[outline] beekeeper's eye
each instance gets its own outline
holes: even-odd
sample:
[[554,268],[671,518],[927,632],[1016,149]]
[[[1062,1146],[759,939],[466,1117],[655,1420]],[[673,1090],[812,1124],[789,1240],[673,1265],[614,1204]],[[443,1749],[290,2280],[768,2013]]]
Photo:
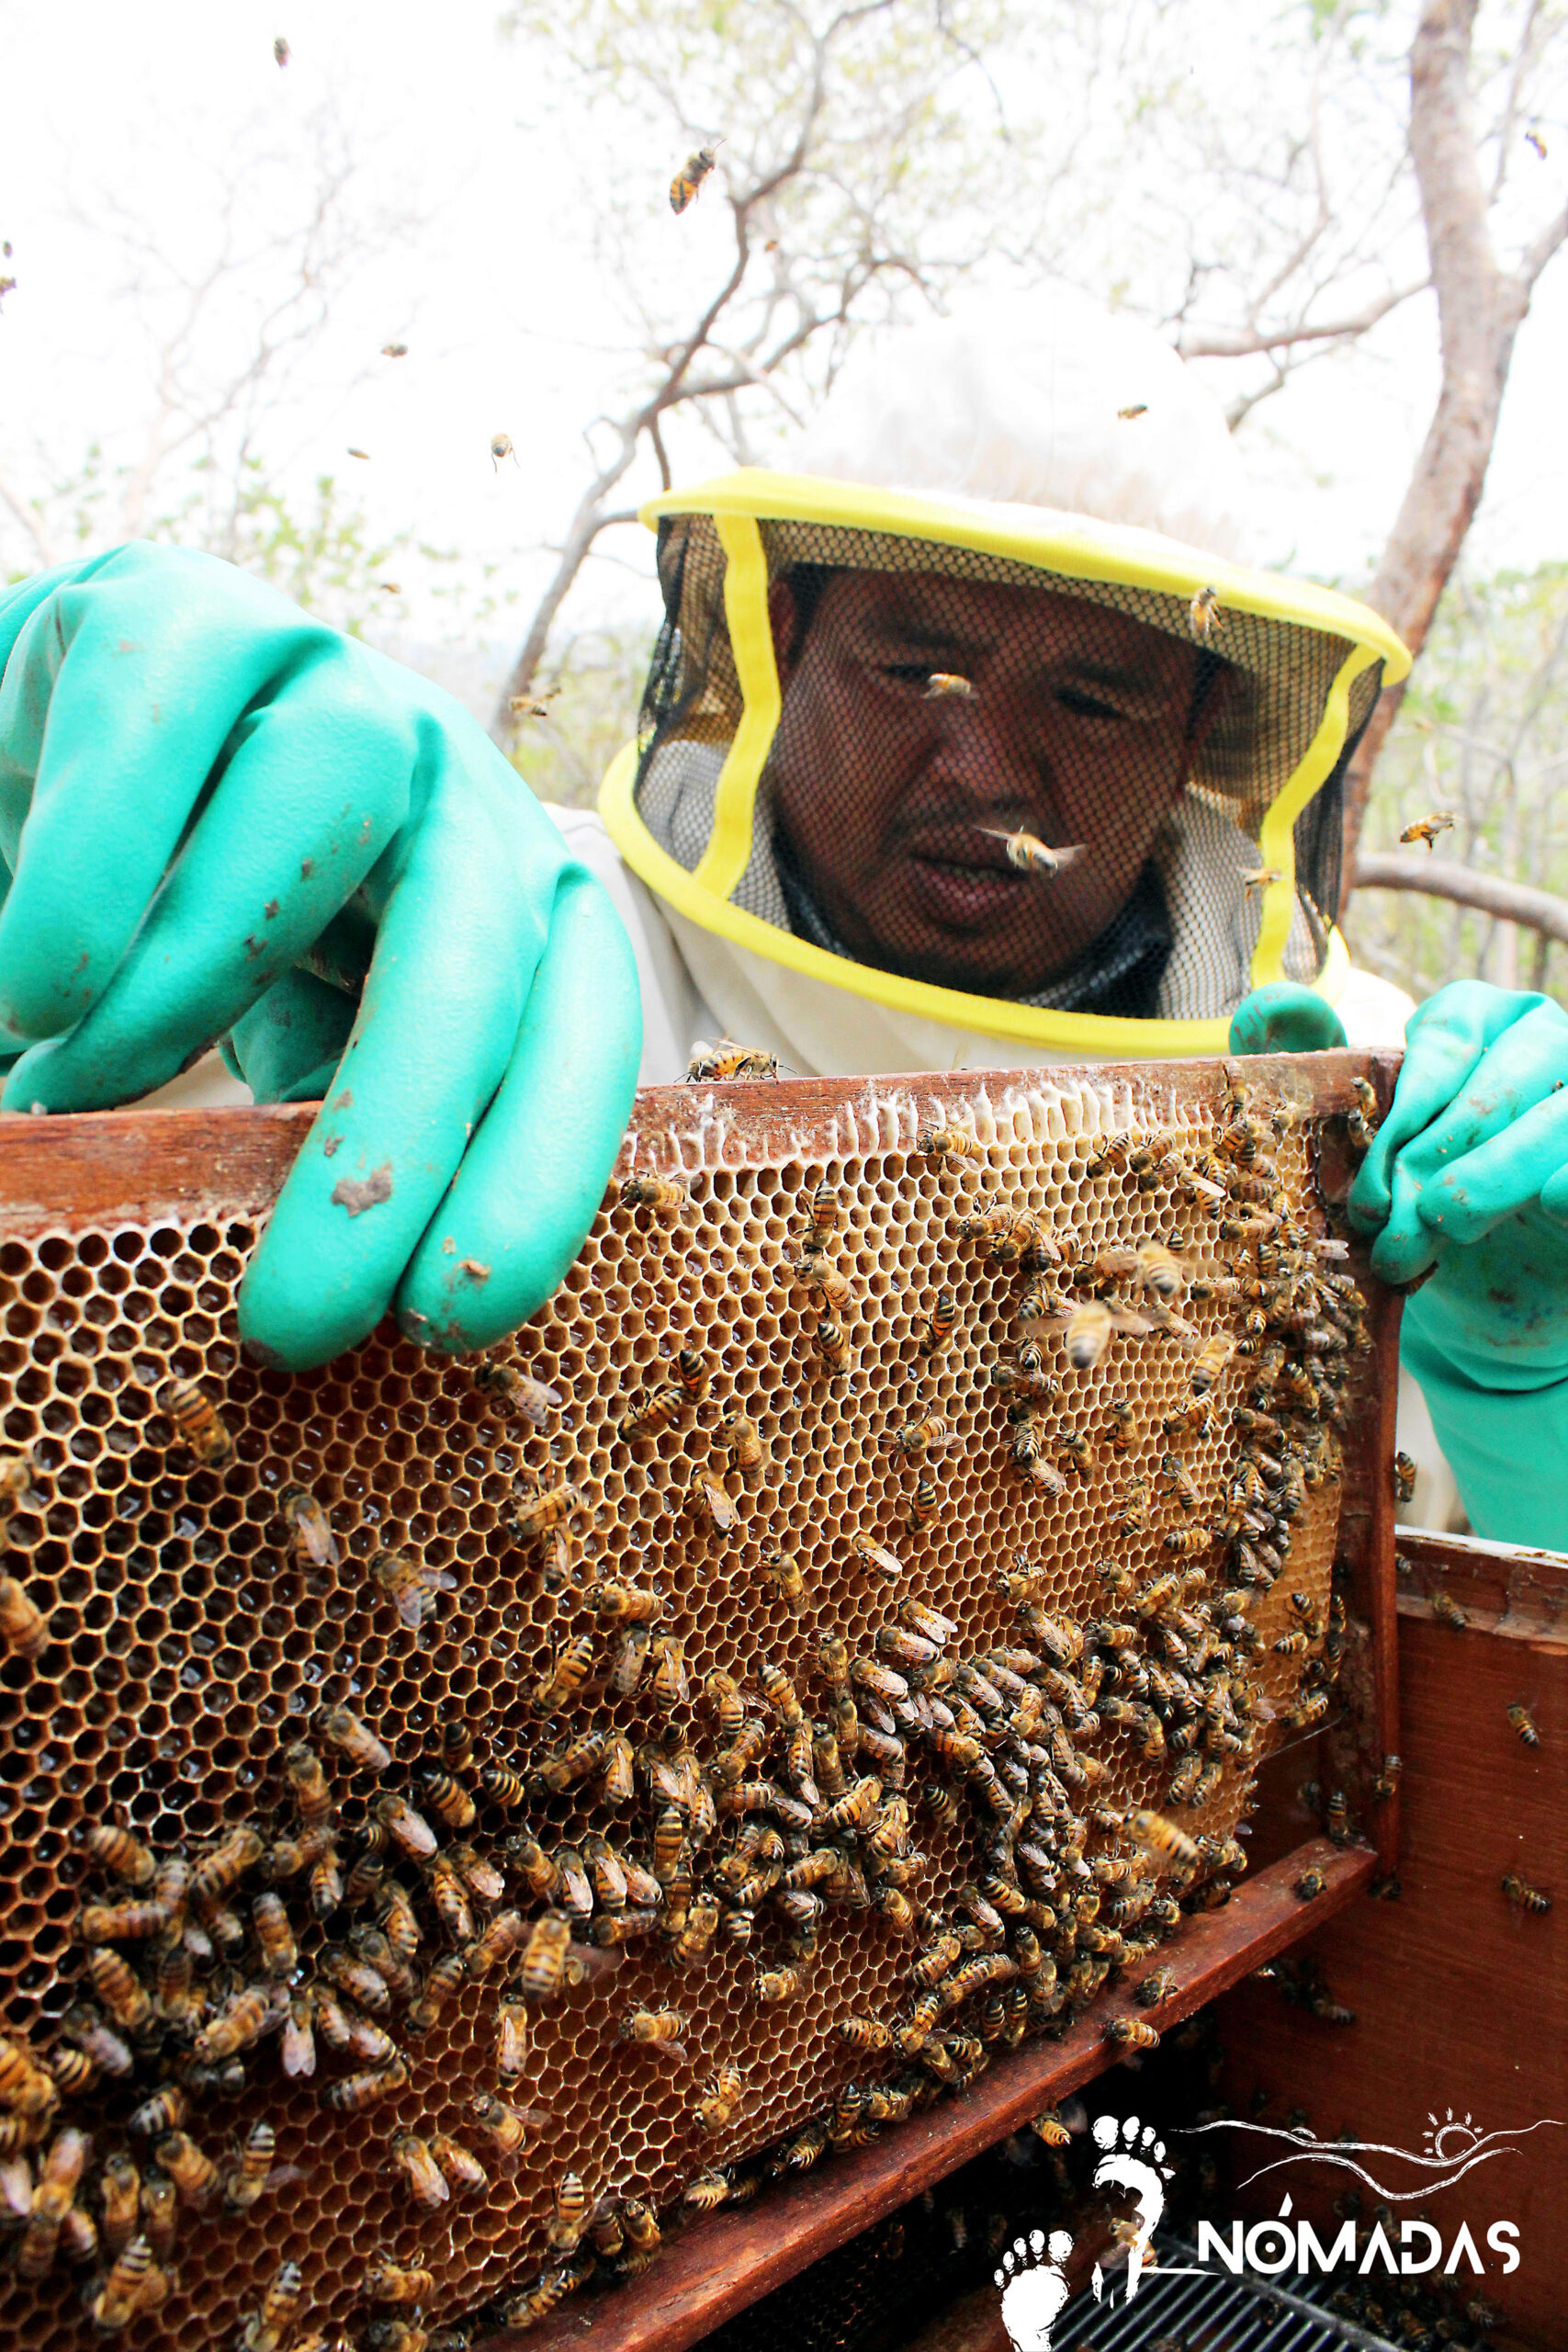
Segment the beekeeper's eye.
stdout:
[[1101,720],[1121,720],[1129,717],[1130,713],[1081,687],[1068,686],[1058,689],[1057,699],[1061,706],[1077,716]]

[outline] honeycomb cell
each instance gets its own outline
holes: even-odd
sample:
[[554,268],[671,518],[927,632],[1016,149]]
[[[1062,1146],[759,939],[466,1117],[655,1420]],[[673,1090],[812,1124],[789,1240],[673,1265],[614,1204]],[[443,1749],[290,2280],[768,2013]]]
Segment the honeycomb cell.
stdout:
[[[563,1396],[541,1430],[477,1382],[479,1366],[423,1356],[389,1325],[331,1372],[288,1377],[240,1358],[233,1297],[258,1230],[256,1201],[224,1197],[221,1166],[187,1203],[167,1200],[149,1156],[143,1218],[73,1226],[66,1211],[0,1245],[0,1418],[9,1446],[31,1449],[33,1488],[7,1527],[8,1565],[51,1618],[40,1656],[0,1659],[0,1702],[13,1703],[0,1773],[0,2008],[41,2052],[64,2043],[66,2012],[85,1997],[79,1906],[131,1899],[79,1841],[109,1824],[196,1862],[250,1821],[268,1860],[196,1909],[197,1986],[260,1981],[254,1899],[276,1884],[297,1944],[292,1989],[323,1983],[323,1953],[378,1920],[368,1894],[319,1917],[285,1847],[301,1826],[287,1755],[302,1739],[321,1756],[342,1875],[384,1834],[371,1808],[388,1792],[419,1811],[440,1856],[469,1845],[530,1918],[539,1906],[509,1838],[570,1856],[598,1834],[646,1870],[653,1859],[652,1770],[689,1751],[709,1770],[720,1744],[703,1685],[715,1669],[738,1680],[770,1736],[760,1771],[782,1773],[788,1748],[759,1681],[765,1656],[824,1728],[835,1702],[816,1664],[818,1636],[835,1633],[866,1660],[905,1596],[954,1620],[949,1663],[1036,1642],[998,1580],[1023,1555],[1050,1619],[1075,1626],[1127,1613],[1097,1566],[1109,1560],[1135,1591],[1172,1572],[1165,1534],[1220,1515],[1248,1447],[1229,1416],[1258,1377],[1256,1356],[1227,1363],[1202,1433],[1177,1443],[1160,1427],[1192,1401],[1193,1349],[1236,1313],[1184,1299],[1190,1331],[1119,1331],[1088,1371],[1068,1364],[1061,1319],[1034,1327],[1058,1493],[1015,1472],[1008,1395],[991,1376],[1016,1346],[1021,1276],[961,1229],[983,1202],[1047,1220],[1070,1270],[1102,1249],[1166,1239],[1201,1283],[1244,1255],[1172,1173],[1100,1164],[1107,1133],[1168,1128],[1190,1161],[1212,1150],[1225,1112],[1218,1078],[1100,1071],[1091,1082],[954,1078],[938,1109],[979,1139],[979,1158],[953,1168],[919,1152],[913,1096],[862,1085],[833,1104],[787,1085],[645,1098],[626,1164],[684,1174],[690,1205],[672,1226],[609,1198],[563,1286],[502,1358]],[[433,2267],[443,2317],[470,2310],[538,2271],[556,2175],[668,2207],[695,2171],[752,2159],[825,2109],[847,2082],[894,2080],[908,2061],[857,2054],[834,2030],[840,2017],[904,2015],[913,1945],[872,1908],[827,1907],[798,1999],[761,2007],[754,1977],[784,1961],[788,1923],[764,1900],[750,1938],[679,1967],[658,1932],[572,1947],[583,1983],[530,2006],[526,2073],[511,2095],[549,2121],[514,2170],[494,2160],[469,2110],[475,2091],[495,2087],[497,1975],[465,1981],[423,2033],[397,1993],[387,2014],[408,2071],[356,2115],[321,2100],[358,2065],[319,2046],[313,2076],[286,2075],[276,2029],[247,2051],[243,2094],[200,2101],[190,2132],[220,2161],[265,2116],[289,2181],[245,2211],[181,2212],[171,2294],[127,2336],[153,2352],[232,2344],[280,2260],[301,2263],[311,2326],[350,2325],[368,2245]],[[1326,1617],[1340,1487],[1329,1477],[1296,1497],[1288,1567],[1249,1609],[1262,1645],[1246,1666],[1271,1717],[1181,1826],[1224,1839],[1302,1687],[1303,1656],[1273,1643]],[[955,1770],[866,1690],[861,1724],[886,1746],[903,1726],[917,1905],[942,1914],[985,1866],[987,1815],[972,1790],[951,1829],[921,1809],[920,1788]],[[1075,1813],[1167,1798],[1173,1767],[1107,1713],[1081,1748],[1103,1776],[1071,1792]],[[849,1283],[847,1365],[836,1370],[813,1344],[823,1301],[794,1273],[815,1186],[840,1188],[845,1216],[826,1253]],[[490,2168],[484,2198],[421,2213],[389,2162],[397,2132],[451,2135]],[[71,2274],[0,2284],[0,2337],[74,2352],[96,2341]],[[624,1635],[603,1621],[592,1588],[611,1578],[652,1588],[685,1674],[623,1676]],[[644,1751],[634,1801],[611,1806],[592,1777],[551,1789],[535,1779],[549,1755],[594,1725]],[[181,2048],[137,2042],[134,2080],[66,2106],[95,2135],[94,2167],[131,2142],[127,2118]],[[670,1429],[628,1446],[616,1424],[686,1346],[709,1359],[709,1386]],[[156,1396],[169,1376],[196,1379],[237,1441],[228,1463],[205,1469],[176,1443]],[[420,1976],[452,1947],[422,1838],[378,1857],[417,1921]],[[1269,1140],[1284,1195],[1313,1226],[1311,1114]],[[534,1494],[570,1481],[567,1569],[515,1530]],[[908,1523],[919,1474],[889,1441],[933,1413],[953,1437],[921,1465],[934,1490],[924,1523]],[[380,1776],[325,1736],[323,1711],[347,1707],[392,1754]],[[716,1424],[732,1408],[758,1423],[766,1458],[750,1483],[730,1466]],[[676,2048],[643,2049],[620,2031],[635,2007],[674,2007],[688,2021]],[[314,1497],[333,1557],[307,1557],[280,1507],[286,1487]],[[429,1780],[462,1733],[472,1754],[454,1766],[478,1813],[459,1830]],[[742,2071],[742,2094],[720,2131],[703,2131],[696,2101],[727,2064]],[[730,1851],[748,1815],[723,1816],[699,1849],[704,1872]],[[946,1347],[919,1352],[940,1291],[957,1302]],[[771,1544],[799,1565],[798,1608],[763,1570]],[[1190,1515],[1164,1479],[1173,1445],[1201,1506]],[[897,1587],[851,1547],[858,1533],[902,1563]],[[729,1531],[691,1507],[693,1476],[712,1481]],[[553,1679],[581,1634],[592,1646],[579,1687]],[[1132,1408],[1126,1453],[1110,1446],[1111,1393]],[[151,1985],[152,1946],[130,1938],[116,1948]],[[1122,1525],[1131,1479],[1147,1489],[1143,1522]],[[1088,1829],[1091,1860],[1117,1855],[1114,1831]],[[521,1808],[480,1775],[522,1780]],[[1030,1774],[999,1742],[998,1776]],[[1060,1444],[1088,1439],[1081,1470]]]

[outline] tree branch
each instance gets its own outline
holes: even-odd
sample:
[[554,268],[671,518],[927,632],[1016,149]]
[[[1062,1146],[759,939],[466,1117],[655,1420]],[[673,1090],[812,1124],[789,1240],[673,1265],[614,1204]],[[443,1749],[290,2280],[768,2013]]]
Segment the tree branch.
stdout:
[[1246,330],[1229,334],[1217,331],[1183,335],[1176,346],[1183,359],[1212,357],[1235,358],[1272,352],[1298,344],[1359,338],[1400,305],[1427,289],[1432,280],[1426,278],[1392,290],[1351,315],[1330,323],[1310,324],[1301,321],[1277,330]]
[[1357,888],[1384,888],[1437,897],[1533,930],[1552,940],[1568,944],[1568,900],[1545,890],[1438,858],[1391,853],[1360,853],[1355,865],[1354,884]]

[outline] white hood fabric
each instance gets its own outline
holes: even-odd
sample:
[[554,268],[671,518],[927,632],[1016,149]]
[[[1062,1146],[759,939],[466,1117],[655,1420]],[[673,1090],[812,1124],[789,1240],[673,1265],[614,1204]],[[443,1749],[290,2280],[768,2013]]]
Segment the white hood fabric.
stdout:
[[1249,561],[1248,491],[1244,469],[1219,403],[1170,347],[1145,327],[1064,286],[1026,297],[985,297],[962,305],[952,316],[870,334],[854,346],[820,412],[785,463],[790,470],[876,486],[1043,509],[1149,533],[1232,561]]

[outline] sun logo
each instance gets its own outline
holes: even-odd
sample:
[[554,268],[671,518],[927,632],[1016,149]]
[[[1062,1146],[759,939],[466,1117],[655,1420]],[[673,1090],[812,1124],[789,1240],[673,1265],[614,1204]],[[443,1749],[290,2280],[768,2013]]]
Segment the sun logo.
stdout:
[[1435,2113],[1428,2111],[1428,2122],[1433,2128],[1422,2135],[1436,2158],[1445,2162],[1453,2161],[1468,2154],[1482,2143],[1484,2136],[1474,2125],[1468,2110],[1461,2120],[1456,2120],[1451,2108],[1445,2109],[1445,2119],[1440,2124]]

